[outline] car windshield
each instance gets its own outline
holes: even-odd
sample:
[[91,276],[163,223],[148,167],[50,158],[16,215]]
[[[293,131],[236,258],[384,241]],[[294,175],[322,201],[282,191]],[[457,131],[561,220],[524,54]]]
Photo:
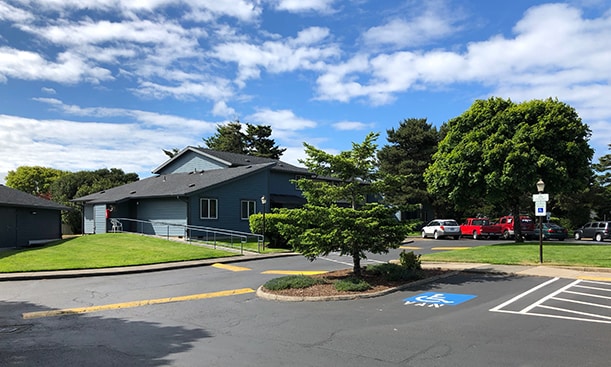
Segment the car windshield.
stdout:
[[452,220],[447,220],[449,221],[443,221],[443,223],[441,224],[448,226],[458,226],[457,222]]

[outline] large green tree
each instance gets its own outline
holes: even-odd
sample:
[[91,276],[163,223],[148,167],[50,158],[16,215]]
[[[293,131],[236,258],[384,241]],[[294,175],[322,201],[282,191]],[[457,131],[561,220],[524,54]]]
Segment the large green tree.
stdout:
[[7,186],[36,196],[51,199],[50,188],[53,182],[60,178],[63,175],[67,174],[67,172],[57,169],[39,166],[21,166],[13,171],[9,171],[6,178],[6,184]]
[[[572,107],[555,99],[533,100],[517,104],[501,98],[491,98],[487,100],[478,100],[463,114],[446,122],[446,134],[433,157],[433,162],[425,172],[429,193],[446,197],[459,209],[477,208],[485,202],[518,215],[523,210],[533,210],[532,194],[536,192],[536,182],[542,178],[547,186],[545,190],[555,200],[548,207],[563,207],[563,196],[582,191],[588,187],[591,174],[591,162],[593,151],[588,143],[591,132]],[[521,241],[519,225],[516,229],[516,240]]]
[[431,202],[423,176],[426,169],[432,162],[432,156],[436,151],[440,136],[439,131],[423,118],[419,119],[411,118],[402,121],[397,129],[393,128],[386,131],[389,144],[381,148],[377,154],[379,162],[380,173],[385,176],[388,186],[384,191],[385,200],[392,205],[409,208],[410,204],[426,204]]
[[232,122],[225,125],[217,125],[217,132],[212,136],[207,138],[203,138],[206,147],[213,150],[235,153],[242,154],[247,154],[246,135],[242,131],[242,124],[238,121]]
[[407,234],[407,228],[395,219],[393,209],[381,204],[367,201],[380,194],[376,156],[377,145],[375,144],[378,134],[370,133],[361,144],[353,143],[352,150],[333,155],[304,143],[307,156],[302,162],[317,178],[304,178],[296,181],[307,201],[304,208],[285,210],[287,222],[278,225],[280,232],[293,248],[311,260],[336,251],[343,255],[350,255],[353,260],[353,271],[356,276],[361,276],[361,259],[366,258],[366,252],[377,253],[386,253],[389,249],[398,247]]
[[254,125],[246,123],[246,130],[245,138],[246,148],[246,154],[260,157],[276,159],[280,159],[286,148],[280,148],[271,137],[272,131],[271,127],[266,125]]
[[[272,131],[271,126],[265,125],[256,125],[245,123],[245,132],[243,132],[243,124],[238,120],[224,125],[218,125],[215,134],[209,137],[202,139],[206,147],[213,150],[276,159],[280,159],[286,148],[280,148],[271,137]],[[174,148],[171,150],[163,150],[165,154],[171,158],[177,154],[180,149]]]
[[[592,193],[594,198],[592,208],[597,214],[600,219],[607,219],[611,218],[611,154],[607,154],[600,157],[598,163],[594,164],[593,167],[596,173],[593,184]],[[609,150],[611,150],[611,144],[609,144]]]

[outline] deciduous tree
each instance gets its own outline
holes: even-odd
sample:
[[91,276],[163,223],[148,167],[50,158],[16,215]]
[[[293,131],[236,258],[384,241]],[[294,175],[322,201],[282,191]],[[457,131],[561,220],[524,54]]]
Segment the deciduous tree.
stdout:
[[[425,172],[425,178],[430,193],[447,197],[458,208],[468,208],[482,199],[519,216],[521,210],[532,208],[532,194],[536,192],[536,183],[541,177],[547,186],[545,190],[556,201],[547,204],[562,206],[561,196],[582,191],[588,187],[591,170],[593,151],[589,145],[590,129],[570,106],[555,99],[534,100],[517,104],[500,98],[491,98],[487,100],[478,100],[463,114],[447,122],[447,133],[433,157],[433,162]],[[518,226],[516,240],[521,240]]]
[[52,168],[37,166],[19,166],[16,170],[7,172],[6,183],[7,186],[36,196],[50,199],[50,188],[51,184],[67,172]]

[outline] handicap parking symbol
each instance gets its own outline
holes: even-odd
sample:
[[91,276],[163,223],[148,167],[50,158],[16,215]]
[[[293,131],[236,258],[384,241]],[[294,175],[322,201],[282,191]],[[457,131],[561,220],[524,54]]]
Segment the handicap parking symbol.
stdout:
[[414,305],[424,307],[438,308],[444,306],[455,306],[462,303],[466,302],[476,297],[476,295],[463,294],[441,293],[431,292],[427,292],[415,296],[404,299],[405,305]]

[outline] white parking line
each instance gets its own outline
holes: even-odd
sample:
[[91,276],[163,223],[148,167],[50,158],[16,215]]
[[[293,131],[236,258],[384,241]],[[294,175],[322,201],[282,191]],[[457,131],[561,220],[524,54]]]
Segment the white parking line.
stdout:
[[[611,310],[609,303],[611,296],[604,295],[604,292],[611,292],[611,283],[582,280],[576,280],[545,296],[519,311],[509,310],[505,308],[528,295],[556,282],[560,278],[553,278],[489,310],[489,311],[496,312],[543,317],[590,322],[611,324],[611,314],[606,310]],[[547,313],[535,312],[536,308],[558,312],[557,314],[553,313]],[[575,296],[579,299],[572,299],[561,296],[562,294]],[[549,305],[550,300],[560,304],[561,307]],[[577,309],[580,306],[587,307],[589,312]],[[587,289],[598,293],[587,293]],[[577,287],[582,291],[574,291]]]

